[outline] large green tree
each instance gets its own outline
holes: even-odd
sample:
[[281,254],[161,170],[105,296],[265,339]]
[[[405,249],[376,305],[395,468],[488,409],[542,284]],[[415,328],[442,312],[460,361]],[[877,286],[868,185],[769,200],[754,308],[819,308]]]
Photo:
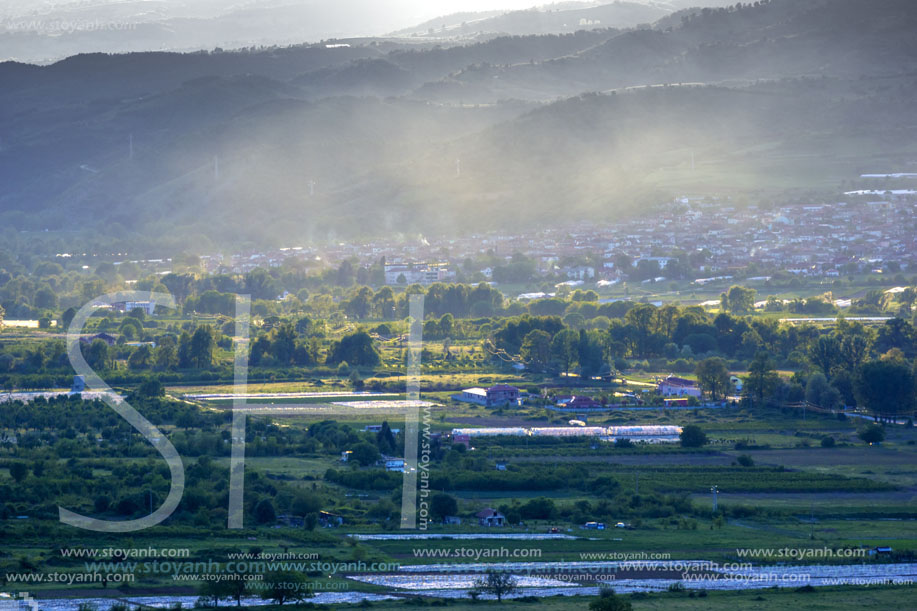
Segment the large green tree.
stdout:
[[485,576],[475,581],[475,591],[490,594],[497,598],[497,602],[501,602],[504,597],[517,591],[518,589],[518,583],[515,577],[508,572],[495,570],[487,570]]
[[520,356],[531,369],[538,371],[543,371],[547,366],[551,357],[551,344],[552,338],[550,334],[540,329],[534,329],[524,337],[520,351]]
[[765,352],[761,351],[755,357],[749,366],[749,372],[745,380],[743,391],[755,404],[759,406],[763,404],[765,399],[771,395],[776,387],[779,380],[779,376],[774,369],[774,365],[769,355]]
[[681,445],[684,447],[688,447],[692,448],[697,447],[701,447],[707,443],[707,436],[699,426],[695,425],[685,425],[682,430],[680,437]]
[[823,335],[814,340],[809,349],[809,358],[814,365],[819,368],[826,377],[830,377],[834,368],[844,362],[844,354],[842,350],[842,345],[835,336]]
[[455,515],[458,511],[458,506],[455,498],[445,493],[438,493],[432,496],[430,508],[432,515],[441,521],[447,517]]
[[208,580],[203,583],[199,590],[199,594],[206,599],[213,601],[214,605],[218,606],[220,600],[234,600],[237,606],[241,606],[241,599],[248,591],[248,582],[243,574],[233,574],[231,579],[225,579],[226,575],[214,575],[214,579]]
[[725,303],[730,313],[740,315],[747,314],[753,311],[756,292],[755,290],[739,286],[732,286],[725,295]]
[[875,423],[871,423],[859,431],[858,432],[858,437],[867,444],[881,443],[885,438],[885,430],[879,425]]
[[347,301],[345,305],[345,310],[348,315],[354,318],[362,320],[370,316],[373,309],[373,290],[367,287],[360,287],[355,293],[352,298]]
[[579,337],[577,333],[570,329],[563,329],[555,334],[552,341],[551,354],[552,360],[556,362],[560,366],[562,374],[568,372],[577,355],[577,350]]
[[600,372],[603,362],[604,351],[602,344],[595,334],[587,332],[585,329],[580,329],[577,345],[577,359],[580,365],[581,373],[581,378],[588,379]]
[[363,466],[370,466],[375,464],[380,458],[380,452],[376,446],[367,442],[361,442],[353,446],[350,460]]
[[281,365],[288,365],[293,361],[296,348],[296,333],[293,325],[289,323],[285,324],[281,324],[272,331],[273,338],[270,343],[270,348],[272,355],[277,363]]
[[697,364],[695,372],[698,378],[699,384],[702,390],[710,393],[711,397],[714,401],[721,395],[725,395],[730,385],[730,375],[723,358],[712,357],[702,360]]
[[94,339],[85,351],[85,358],[90,367],[95,370],[101,370],[106,369],[110,366],[111,360],[110,352],[108,344],[103,339]]
[[370,367],[378,365],[381,360],[380,354],[374,345],[372,337],[364,331],[359,331],[353,334],[344,336],[340,341],[335,343],[328,358],[328,364],[337,364],[346,362],[352,366],[363,366]]
[[859,404],[863,405],[878,419],[885,419],[912,413],[915,405],[915,382],[912,370],[905,362],[892,360],[875,360],[862,364],[855,381],[855,391]]
[[189,357],[192,365],[199,369],[210,368],[213,358],[213,351],[215,342],[212,328],[208,325],[202,325],[197,328],[191,338],[189,350]]

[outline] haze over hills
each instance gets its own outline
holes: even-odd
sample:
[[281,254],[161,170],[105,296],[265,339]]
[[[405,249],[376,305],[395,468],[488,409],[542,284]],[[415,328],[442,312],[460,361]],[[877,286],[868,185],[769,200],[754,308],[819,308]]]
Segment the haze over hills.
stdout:
[[[568,2],[539,6],[532,0],[389,0],[47,0],[39,3],[19,0],[1,0],[0,5],[0,59],[46,63],[84,52],[118,53],[159,50],[190,51],[220,47],[225,49],[296,44],[344,37],[377,36],[389,31],[409,29],[402,33],[409,36],[418,30],[413,26],[450,11],[464,11],[466,16],[453,24],[457,27],[465,20],[473,21],[481,32],[517,34],[568,32],[585,27],[612,27],[627,27],[652,21],[687,5],[721,5],[723,0],[661,2],[656,0],[630,0],[626,2]],[[475,10],[498,7],[482,15],[495,18],[486,24]],[[439,28],[443,19],[433,19]],[[420,30],[426,36],[429,25]],[[449,32],[450,38],[461,32]]]
[[671,13],[672,7],[653,3],[627,2],[618,1],[610,3],[582,3],[570,2],[516,11],[490,11],[479,13],[458,13],[430,20],[413,27],[394,32],[393,36],[464,37],[492,33],[516,35],[535,34],[567,33],[579,30],[613,27],[630,27],[653,22]]
[[46,67],[0,63],[0,221],[15,229],[73,229],[89,223],[103,234],[193,238],[198,245],[252,241],[273,243],[348,235],[473,230],[507,224],[535,226],[558,221],[559,209],[571,217],[613,219],[686,190],[763,198],[793,187],[837,194],[843,181],[879,167],[898,168],[917,161],[913,32],[917,14],[908,0],[776,0],[738,9],[691,11],[640,29],[594,29],[573,34],[500,37],[468,45],[374,39],[346,41],[349,46],[310,45],[241,52],[175,54],[81,55]]
[[95,2],[56,2],[49,8],[22,8],[16,11],[7,8],[0,16],[0,58],[24,61],[47,62],[84,52],[102,52],[117,53],[155,50],[190,50],[297,44],[343,36],[370,36],[401,26],[425,14],[417,0],[333,0],[256,0],[236,2],[221,0],[135,0],[117,1],[102,0]]

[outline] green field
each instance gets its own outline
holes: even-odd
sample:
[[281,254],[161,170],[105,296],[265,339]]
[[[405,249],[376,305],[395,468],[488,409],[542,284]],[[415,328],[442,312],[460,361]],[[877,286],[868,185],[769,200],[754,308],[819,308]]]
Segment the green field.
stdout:
[[[709,592],[704,598],[692,597],[690,593],[678,594],[660,593],[643,597],[621,596],[632,603],[634,611],[680,611],[697,610],[730,611],[740,608],[755,611],[820,611],[903,608],[912,607],[917,600],[913,587],[899,586],[895,587],[850,587],[820,588],[813,592],[796,592],[792,590],[771,590],[743,592]],[[541,610],[554,611],[586,611],[594,598],[578,597],[556,597],[530,601],[514,601],[501,604],[493,602],[481,602],[477,603],[448,601],[444,606],[455,611],[479,611],[483,609],[507,609],[531,611]],[[405,602],[373,602],[373,608],[389,610],[408,608]]]

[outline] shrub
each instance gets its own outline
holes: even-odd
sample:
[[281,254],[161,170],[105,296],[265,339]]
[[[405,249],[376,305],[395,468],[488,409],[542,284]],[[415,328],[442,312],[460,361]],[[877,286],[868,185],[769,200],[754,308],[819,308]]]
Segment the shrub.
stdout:
[[701,447],[707,443],[707,437],[699,426],[695,425],[685,425],[680,435],[681,441],[681,445],[684,447]]
[[859,438],[867,444],[879,443],[885,439],[885,431],[883,427],[877,424],[873,423],[862,429],[858,433]]

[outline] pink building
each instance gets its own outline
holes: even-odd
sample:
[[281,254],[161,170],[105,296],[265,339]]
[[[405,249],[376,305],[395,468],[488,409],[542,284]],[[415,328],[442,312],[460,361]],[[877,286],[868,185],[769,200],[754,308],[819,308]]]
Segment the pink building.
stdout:
[[695,381],[669,375],[657,385],[657,393],[663,396],[688,396],[701,397],[701,390]]

